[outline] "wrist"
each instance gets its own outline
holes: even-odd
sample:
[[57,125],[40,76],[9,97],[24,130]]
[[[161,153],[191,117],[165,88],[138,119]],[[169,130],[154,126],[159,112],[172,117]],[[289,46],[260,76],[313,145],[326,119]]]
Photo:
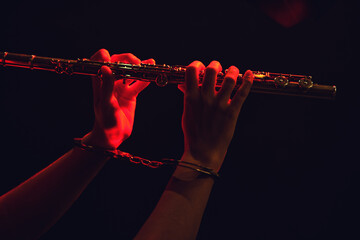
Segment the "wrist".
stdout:
[[218,169],[218,168],[212,166],[216,166],[216,164],[211,164],[203,159],[199,160],[193,157],[194,156],[187,152],[184,152],[183,156],[179,162],[177,167],[173,174],[173,177],[179,180],[186,181],[192,181],[200,178],[204,178],[217,179],[219,178]]
[[181,159],[183,161],[189,162],[195,164],[200,165],[206,168],[212,169],[213,171],[218,172],[220,169],[224,159],[224,156],[220,156],[216,154],[212,153],[212,154],[208,152],[204,154],[203,153],[199,154],[195,154],[190,151],[185,151]]
[[114,150],[118,148],[122,141],[117,140],[119,139],[113,140],[115,139],[111,140],[112,139],[103,132],[101,131],[96,131],[95,127],[94,129],[83,137],[81,141],[84,144],[100,148],[105,149]]

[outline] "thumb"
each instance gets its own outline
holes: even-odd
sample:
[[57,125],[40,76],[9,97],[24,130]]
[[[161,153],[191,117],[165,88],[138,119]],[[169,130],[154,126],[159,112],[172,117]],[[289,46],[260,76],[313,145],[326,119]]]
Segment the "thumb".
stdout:
[[101,69],[101,78],[102,82],[101,91],[101,97],[103,101],[108,102],[110,101],[113,93],[114,87],[114,77],[110,68],[106,66],[102,66]]

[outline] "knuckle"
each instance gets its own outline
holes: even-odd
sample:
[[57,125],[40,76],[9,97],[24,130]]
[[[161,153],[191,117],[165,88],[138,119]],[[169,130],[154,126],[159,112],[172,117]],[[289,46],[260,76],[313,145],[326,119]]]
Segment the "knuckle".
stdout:
[[250,88],[246,88],[242,87],[244,88],[239,89],[239,92],[238,93],[240,98],[246,100],[244,99],[248,96]]
[[133,54],[131,53],[123,53],[123,55],[125,58],[132,59],[137,57]]
[[217,61],[213,60],[215,61],[213,61],[206,67],[205,72],[208,75],[213,76],[215,75],[216,76],[220,71],[221,73],[222,69],[221,64]]
[[219,61],[215,60],[214,60],[210,62],[209,66],[220,67],[221,65]]
[[253,82],[254,76],[252,72],[253,71],[247,70],[244,75],[243,79],[245,84],[250,84],[250,86],[251,86]]
[[192,67],[197,69],[202,67],[200,66],[203,66],[203,63],[197,60],[195,61],[194,61],[190,64],[189,64],[187,68],[191,68]]
[[105,49],[101,49],[99,52],[99,58],[103,60],[108,60],[109,56],[109,52]]
[[111,58],[111,60],[115,62],[119,62],[133,64],[139,64],[141,62],[134,54],[130,53],[123,53],[121,54],[114,54]]
[[108,60],[109,56],[109,52],[105,49],[104,48],[99,50],[90,58],[93,60]]
[[186,72],[189,77],[189,75],[191,76],[196,75],[196,72],[197,74],[199,68],[198,67],[193,65],[189,65],[186,69]]
[[237,80],[236,76],[232,75],[228,75],[224,78],[224,82],[223,85],[226,84],[231,85],[235,85],[235,84]]
[[193,65],[189,65],[186,69],[186,71],[193,72],[197,70],[197,67]]
[[217,75],[218,71],[218,69],[214,66],[208,66],[205,71],[206,74],[209,75],[214,76],[212,75]]
[[209,64],[208,68],[209,67],[215,68],[218,72],[222,71],[222,67],[219,61],[214,60]]
[[239,75],[239,69],[237,67],[233,66],[232,66],[228,68],[226,72],[226,76],[225,77],[231,78],[237,80],[237,79]]
[[151,58],[146,61],[150,64],[154,64],[152,65],[156,64],[156,63],[155,59]]
[[252,79],[245,78],[243,83],[241,84],[243,85],[242,89],[247,92],[249,92],[251,87],[252,87],[253,82]]
[[230,66],[228,70],[228,72],[236,74],[239,74],[239,69],[235,66]]
[[107,54],[109,52],[104,48],[103,48],[98,51],[101,55]]

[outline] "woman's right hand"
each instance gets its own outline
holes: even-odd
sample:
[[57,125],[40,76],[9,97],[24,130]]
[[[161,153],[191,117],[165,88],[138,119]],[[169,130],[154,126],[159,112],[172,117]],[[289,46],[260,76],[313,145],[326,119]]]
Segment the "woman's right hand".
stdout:
[[[134,82],[125,79],[123,80],[115,81],[115,79],[110,68],[102,65],[100,78],[93,77],[93,86],[95,121],[93,130],[83,138],[83,143],[89,145],[107,149],[116,149],[125,140],[130,136],[133,128],[136,103],[136,98],[139,93],[149,85],[149,82],[138,81]],[[142,63],[151,64],[155,64],[155,60],[151,59],[142,61],[131,53],[115,54],[111,56],[107,50],[101,49],[92,56],[91,60],[106,62],[118,62],[132,64],[138,64]]]

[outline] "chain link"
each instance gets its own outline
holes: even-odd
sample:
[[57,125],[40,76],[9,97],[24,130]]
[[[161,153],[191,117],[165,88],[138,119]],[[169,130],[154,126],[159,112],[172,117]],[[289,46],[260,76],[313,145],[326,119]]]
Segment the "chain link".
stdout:
[[92,146],[86,145],[82,143],[80,138],[74,138],[75,147],[76,146],[84,150],[100,153],[112,158],[117,159],[123,159],[127,160],[132,163],[142,165],[151,168],[158,168],[161,166],[179,166],[189,168],[217,179],[219,178],[219,174],[211,169],[204,167],[200,165],[175,159],[165,158],[160,161],[156,161],[147,159],[141,157],[135,156],[129,153],[118,150],[108,149],[102,149]]

